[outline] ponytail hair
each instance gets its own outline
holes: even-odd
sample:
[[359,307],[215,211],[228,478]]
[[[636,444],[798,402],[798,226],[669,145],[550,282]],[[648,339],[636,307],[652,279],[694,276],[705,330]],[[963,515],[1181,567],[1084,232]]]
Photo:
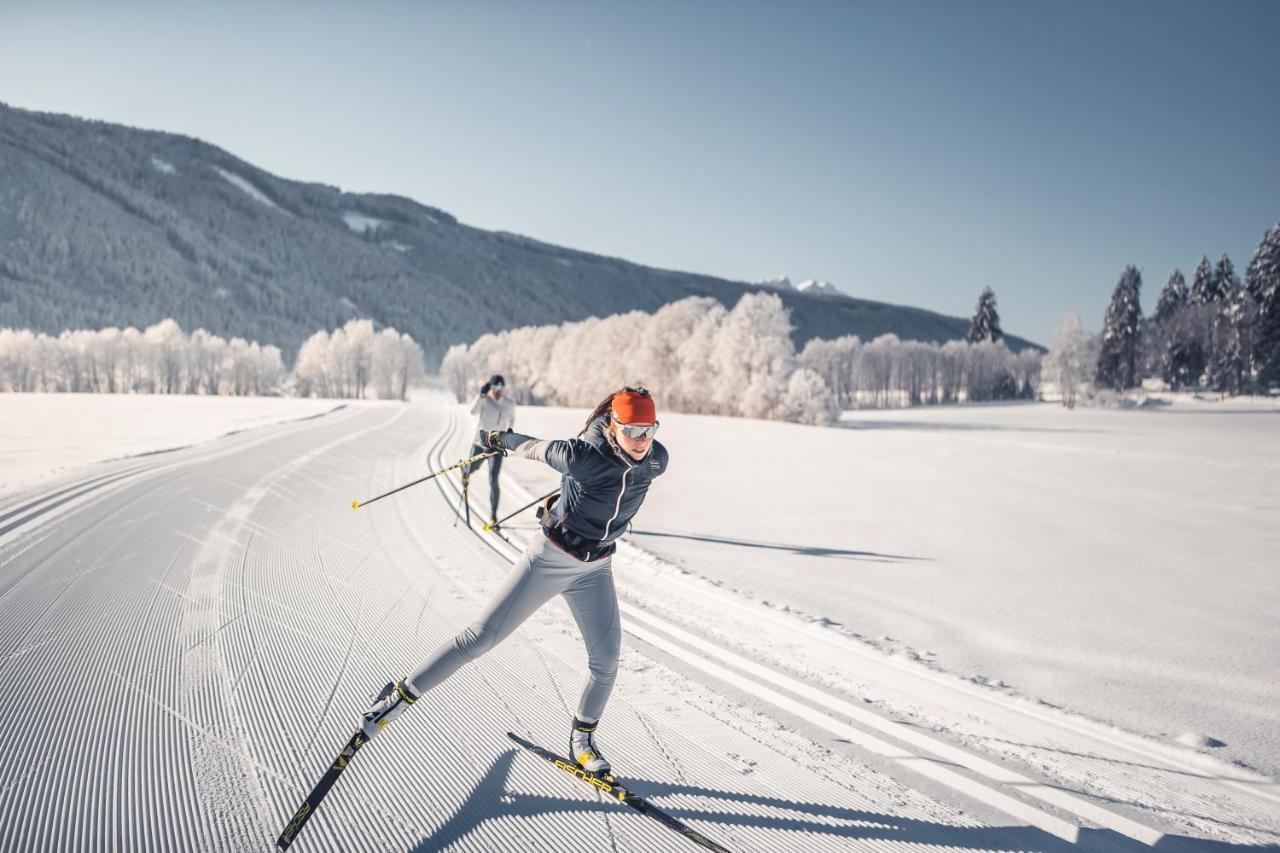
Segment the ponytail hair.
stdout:
[[628,392],[637,393],[649,396],[649,391],[643,387],[626,386],[607,395],[601,402],[597,404],[587,419],[578,437],[584,436],[596,420],[605,416],[611,416],[612,401],[616,395]]

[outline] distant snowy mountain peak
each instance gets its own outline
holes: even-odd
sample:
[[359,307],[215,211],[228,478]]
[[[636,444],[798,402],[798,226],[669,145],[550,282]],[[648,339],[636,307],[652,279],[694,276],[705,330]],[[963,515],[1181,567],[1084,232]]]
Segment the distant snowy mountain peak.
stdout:
[[797,291],[813,294],[821,294],[844,295],[835,285],[830,282],[814,279],[809,279],[800,282],[794,286]]
[[758,286],[771,287],[815,295],[846,295],[833,284],[827,281],[812,279],[805,280],[794,284],[788,276],[776,276],[759,281]]

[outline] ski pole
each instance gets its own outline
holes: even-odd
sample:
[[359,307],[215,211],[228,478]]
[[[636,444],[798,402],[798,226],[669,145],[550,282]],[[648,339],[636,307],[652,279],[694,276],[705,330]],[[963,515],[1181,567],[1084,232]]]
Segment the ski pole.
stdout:
[[538,498],[492,523],[487,523],[483,525],[483,530],[488,531],[497,527],[511,518],[545,500],[558,494],[558,489],[548,494]]
[[354,500],[351,509],[355,510],[388,496],[441,475],[453,469],[464,466],[489,457],[495,455],[498,451],[488,451],[465,459],[445,467],[426,476],[365,501]]

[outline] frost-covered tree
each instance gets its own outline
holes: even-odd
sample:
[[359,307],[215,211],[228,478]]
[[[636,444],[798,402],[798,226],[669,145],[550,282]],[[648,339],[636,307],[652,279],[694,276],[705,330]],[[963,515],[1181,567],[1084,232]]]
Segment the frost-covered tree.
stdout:
[[373,321],[368,319],[351,319],[343,327],[347,340],[349,364],[348,368],[355,398],[362,400],[365,396],[365,389],[369,382],[372,368],[372,345],[374,336]]
[[1246,287],[1256,307],[1257,316],[1254,332],[1254,360],[1256,365],[1258,382],[1264,389],[1280,381],[1280,224],[1276,224],[1267,231],[1252,257],[1246,273]]
[[[409,387],[420,383],[425,377],[423,350],[412,338],[388,327],[375,335],[370,320],[353,319],[331,332],[320,330],[309,337],[299,351],[291,378],[294,393],[303,396],[347,398],[365,396],[370,383],[382,399],[405,399]],[[446,358],[446,368],[452,376],[463,369],[467,349],[454,347],[452,360]]]
[[728,314],[717,334],[711,357],[718,378],[713,387],[705,389],[721,412],[752,418],[770,418],[779,406],[795,361],[794,347],[790,338],[791,327],[789,313],[778,296],[769,292],[746,293]]
[[330,334],[324,330],[318,330],[307,339],[299,350],[292,374],[292,379],[295,393],[299,396],[308,397],[312,396],[327,397],[333,396],[327,373],[327,352]]
[[827,425],[834,422],[839,416],[839,408],[827,385],[817,373],[806,368],[799,368],[790,375],[781,404],[781,414],[784,419],[808,424]]
[[677,349],[676,354],[679,364],[677,396],[685,401],[687,411],[697,413],[716,413],[716,404],[710,390],[717,380],[716,367],[712,357],[720,330],[728,314],[724,306],[716,301],[699,319],[688,339]]
[[1120,390],[1135,387],[1140,380],[1138,367],[1142,316],[1140,304],[1141,274],[1132,264],[1126,268],[1116,286],[1106,313],[1096,374],[1098,386]]
[[156,393],[176,394],[181,390],[182,378],[185,365],[185,337],[181,328],[173,319],[168,318],[147,328],[143,334],[148,349],[151,386]]
[[1074,408],[1076,400],[1089,376],[1090,370],[1095,361],[1090,344],[1090,336],[1082,327],[1079,315],[1073,312],[1065,315],[1049,353],[1044,362],[1044,371],[1049,381],[1057,387],[1064,406]]
[[1031,349],[1026,349],[1016,354],[1014,361],[1014,373],[1018,386],[1018,396],[1024,399],[1031,400],[1037,400],[1043,366],[1043,357],[1039,351]]
[[855,369],[858,387],[861,392],[870,394],[875,407],[889,407],[893,388],[895,353],[900,342],[896,335],[886,334],[877,337],[860,349]]
[[995,294],[990,287],[985,287],[981,293],[974,310],[966,340],[971,344],[986,341],[997,342],[1004,338],[997,309]]
[[196,393],[277,394],[285,371],[279,348],[238,339],[232,342],[234,352],[228,355],[226,342],[200,329],[188,337],[173,319],[165,319],[141,332],[136,329],[67,330],[55,337],[22,330],[0,330],[0,390],[118,393]]
[[385,328],[373,339],[371,359],[371,380],[380,399],[406,399],[408,388],[421,382],[426,377],[423,371],[424,355],[422,349],[409,335],[398,333],[395,329]]
[[0,329],[0,391],[30,392],[35,390],[36,336],[29,330],[6,329]]
[[506,375],[510,390],[530,402],[572,406],[594,405],[604,391],[626,382],[646,384],[670,411],[793,419],[808,423],[824,423],[835,410],[863,405],[894,406],[1020,396],[1035,397],[1041,358],[1034,350],[1015,355],[1001,343],[966,344],[957,340],[943,345],[883,336],[866,345],[850,335],[833,341],[812,340],[798,358],[790,341],[790,324],[785,308],[767,293],[742,300],[729,312],[715,300],[695,296],[667,306],[651,315],[636,312],[545,327],[528,327],[482,336],[470,345],[452,347],[442,363],[442,374],[460,401],[472,396],[484,378],[495,372]]
[[686,388],[679,380],[682,368],[680,350],[698,330],[702,319],[720,305],[717,301],[709,297],[692,297],[665,305],[652,315],[645,325],[645,330],[637,350],[630,356],[631,369],[651,387],[665,389],[664,404],[674,411],[686,411],[697,407],[696,400],[685,398]]

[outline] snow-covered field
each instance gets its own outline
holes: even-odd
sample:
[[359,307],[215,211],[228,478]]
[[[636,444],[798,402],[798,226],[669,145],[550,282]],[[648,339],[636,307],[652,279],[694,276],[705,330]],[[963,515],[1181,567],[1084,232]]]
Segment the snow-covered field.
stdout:
[[[848,414],[839,428],[663,414],[660,435],[673,457],[614,562],[625,638],[620,677],[600,736],[629,784],[735,850],[1057,850],[1065,838],[1088,850],[1193,849],[1202,838],[1248,848],[1280,843],[1280,786],[1276,782],[1276,584],[1263,557],[1275,551],[1277,405],[1185,404],[1149,411],[1102,411],[1023,405]],[[501,580],[534,528],[530,515],[512,520],[501,537],[454,521],[462,490],[456,478],[439,479],[353,513],[349,505],[465,455],[473,427],[465,407],[432,390],[405,404],[320,402],[138,397],[29,399],[25,428],[6,416],[6,437],[31,467],[47,471],[75,447],[105,458],[190,444],[183,450],[59,471],[0,498],[0,716],[23,735],[6,754],[11,779],[0,787],[0,849],[257,849],[266,848],[349,733],[369,693],[461,628]],[[557,601],[536,614],[511,639],[434,690],[355,760],[293,849],[558,849],[635,851],[687,849],[666,830],[512,749],[507,728],[556,746],[582,675],[582,647],[569,612]],[[513,458],[504,466],[504,507],[513,509],[556,482],[543,466]],[[583,411],[521,408],[516,429],[550,437],[576,433]],[[32,703],[51,684],[92,685],[93,703]],[[102,404],[118,406],[116,443],[103,449]],[[473,518],[486,503],[483,475],[472,481]]]
[[[1000,405],[846,413],[838,429],[698,416],[663,415],[660,436],[674,460],[634,524],[631,542],[750,601],[831,623],[886,651],[1165,741],[1225,741],[1215,754],[1280,774],[1280,523],[1280,405],[1273,400],[1219,404],[1189,402],[1142,411],[1066,409],[1056,405]],[[547,437],[576,433],[584,412],[522,407],[515,429]],[[514,463],[505,469],[537,494],[555,487],[555,477],[536,465]]]
[[0,494],[24,488],[48,477],[94,462],[152,452],[203,442],[234,431],[323,414],[341,405],[341,401],[291,398],[37,393],[25,394],[0,394]]

